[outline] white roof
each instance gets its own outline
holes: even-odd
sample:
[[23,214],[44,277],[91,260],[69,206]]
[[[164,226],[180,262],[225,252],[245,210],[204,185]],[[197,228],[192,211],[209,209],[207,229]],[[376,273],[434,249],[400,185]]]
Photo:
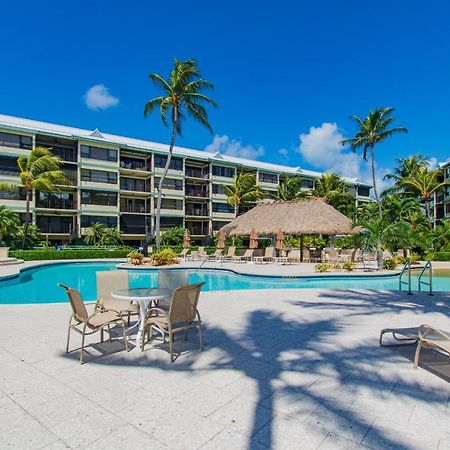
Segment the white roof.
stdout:
[[[6,128],[69,138],[82,139],[118,145],[118,146],[151,151],[168,152],[169,145],[139,139],[126,137],[102,132],[96,128],[93,130],[89,130],[50,123],[0,114],[0,127]],[[274,164],[266,162],[234,157],[218,153],[215,153],[175,146],[173,151],[174,155],[197,158],[220,163],[228,163],[286,174],[299,175],[299,174],[317,178],[321,176],[322,172],[303,169],[300,167],[294,167]],[[369,184],[361,182],[356,178],[343,177],[346,182],[369,186]]]

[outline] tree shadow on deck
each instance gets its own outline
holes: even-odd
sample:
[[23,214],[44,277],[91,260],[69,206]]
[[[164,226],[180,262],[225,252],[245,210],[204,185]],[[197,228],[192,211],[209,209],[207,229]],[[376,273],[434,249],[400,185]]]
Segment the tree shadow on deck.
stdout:
[[[175,350],[191,350],[188,354],[181,355],[173,365],[164,360],[152,360],[152,348],[135,358],[136,350],[129,354],[123,352],[88,360],[87,364],[133,366],[151,369],[158,368],[170,372],[189,373],[194,376],[205,371],[228,370],[253,380],[257,389],[252,422],[247,432],[249,449],[261,448],[261,442],[270,448],[276,447],[280,439],[297,439],[293,444],[302,447],[301,439],[322,442],[328,432],[341,433],[353,442],[365,444],[370,431],[370,441],[394,448],[408,448],[400,437],[389,437],[374,421],[376,415],[383,412],[379,401],[393,400],[393,408],[398,397],[392,393],[401,384],[401,399],[408,401],[426,401],[427,405],[441,405],[448,400],[448,391],[424,385],[418,377],[416,382],[414,369],[404,377],[395,368],[405,358],[404,349],[396,350],[380,349],[376,341],[345,341],[345,325],[337,317],[303,320],[301,308],[343,309],[343,317],[401,311],[405,308],[419,308],[421,313],[449,311],[447,305],[418,304],[412,307],[399,298],[383,294],[370,293],[363,297],[359,291],[345,291],[345,295],[338,292],[327,293],[327,298],[322,301],[308,300],[306,292],[303,300],[279,300],[285,303],[301,307],[296,318],[284,311],[260,310],[248,312],[243,326],[205,326],[206,353],[214,349],[221,350],[216,357],[202,362],[202,354],[198,353],[196,333],[192,333],[187,344],[179,338],[175,343]],[[289,419],[295,422],[297,435],[290,436]]]

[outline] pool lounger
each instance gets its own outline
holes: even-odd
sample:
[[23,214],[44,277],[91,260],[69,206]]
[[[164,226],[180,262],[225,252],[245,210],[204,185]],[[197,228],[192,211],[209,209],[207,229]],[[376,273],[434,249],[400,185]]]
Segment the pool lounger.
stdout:
[[[385,347],[389,346],[408,345],[414,344],[419,340],[418,329],[416,326],[411,328],[388,328],[381,330],[380,337],[380,346],[385,346]],[[390,344],[383,344],[383,336],[387,333],[391,333],[393,338],[400,343]],[[396,337],[400,335],[402,337]]]

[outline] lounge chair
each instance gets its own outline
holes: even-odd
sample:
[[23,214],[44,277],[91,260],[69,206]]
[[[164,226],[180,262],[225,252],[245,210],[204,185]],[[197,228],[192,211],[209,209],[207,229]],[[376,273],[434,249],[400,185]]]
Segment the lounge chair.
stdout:
[[199,259],[199,260],[207,258],[208,255],[207,254],[204,246],[199,246],[197,251],[192,251],[190,255],[190,259],[193,261],[197,259]]
[[323,258],[325,262],[334,264],[338,262],[339,257],[337,252],[334,248],[330,248],[323,251]]
[[258,256],[253,258],[254,261],[257,262],[261,263],[266,262],[273,262],[275,259],[275,248],[273,247],[266,247],[264,256]]
[[118,325],[122,326],[122,334],[125,348],[128,352],[128,346],[125,331],[125,324],[119,312],[107,309],[95,309],[93,313],[89,314],[79,292],[65,285],[59,284],[66,292],[68,296],[72,310],[72,314],[69,321],[68,333],[67,338],[66,353],[69,353],[70,333],[72,329],[82,335],[80,358],[80,364],[83,364],[83,357],[85,338],[86,335],[90,335],[100,331],[101,335],[101,343],[104,339],[104,329],[108,328],[109,340],[111,341],[110,325]]
[[290,251],[287,257],[287,263],[290,264],[296,263],[300,263],[301,252],[300,249],[294,249]]
[[422,348],[426,348],[435,349],[445,352],[450,358],[450,333],[441,330],[433,327],[429,325],[420,325],[418,328],[418,332],[419,340],[416,351],[415,355],[414,364],[414,368],[418,368],[420,352]]
[[242,256],[235,256],[231,259],[235,262],[248,262],[252,261],[254,252],[256,250],[252,249],[247,249]]
[[303,258],[302,262],[309,263],[311,261],[311,257],[310,253],[309,248],[303,248]]
[[228,261],[232,260],[235,256],[236,248],[236,246],[230,246],[232,247],[228,247],[228,249],[227,253],[223,258],[224,261]]
[[214,261],[221,260],[223,256],[222,253],[223,253],[223,249],[216,249],[216,251],[212,254],[207,256],[207,260]]
[[183,331],[185,339],[187,339],[188,331],[193,328],[198,328],[199,332],[200,349],[203,351],[202,322],[197,308],[201,286],[205,283],[199,283],[177,288],[173,292],[168,311],[157,307],[149,308],[144,325],[143,337],[141,345],[141,351],[144,351],[145,339],[146,333],[150,341],[152,337],[152,329],[155,328],[164,335],[168,335],[170,358],[171,362],[174,362],[173,353],[173,345],[174,335]]
[[128,272],[124,270],[116,270],[112,271],[104,271],[96,272],[97,292],[97,298],[96,309],[104,309],[118,311],[122,317],[127,317],[129,326],[130,324],[131,315],[139,315],[140,310],[138,305],[126,300],[115,299],[111,295],[112,292],[116,290],[124,290],[129,288],[129,281]]
[[[380,346],[391,346],[406,345],[415,344],[419,340],[418,329],[416,326],[411,328],[388,328],[381,330],[379,340]],[[383,338],[387,334],[392,334],[392,337],[399,343],[391,344],[383,344]]]
[[177,256],[178,259],[182,260],[186,260],[188,255],[189,249],[190,248],[184,248],[181,253],[180,252]]

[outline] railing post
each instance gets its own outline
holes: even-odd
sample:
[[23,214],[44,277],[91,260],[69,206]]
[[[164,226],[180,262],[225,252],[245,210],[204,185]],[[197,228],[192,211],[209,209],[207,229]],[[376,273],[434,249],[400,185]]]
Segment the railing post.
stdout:
[[411,275],[411,262],[409,262],[408,265],[408,294],[406,295],[412,295],[412,289],[411,282],[412,284]]
[[429,295],[431,296],[433,295],[432,290],[432,264],[433,263],[429,262]]

